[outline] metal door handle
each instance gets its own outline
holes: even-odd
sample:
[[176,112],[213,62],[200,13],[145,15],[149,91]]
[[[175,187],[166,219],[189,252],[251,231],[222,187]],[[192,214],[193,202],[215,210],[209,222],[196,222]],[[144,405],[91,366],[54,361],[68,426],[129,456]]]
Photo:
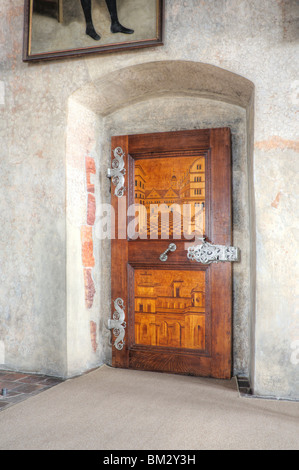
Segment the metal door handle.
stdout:
[[240,252],[239,248],[228,246],[218,245],[214,245],[205,241],[205,238],[201,238],[203,244],[194,246],[188,248],[187,257],[188,259],[197,261],[198,262],[204,264],[218,263],[219,261],[226,262],[232,262],[239,261]]
[[168,253],[170,252],[174,252],[176,249],[177,248],[175,244],[174,243],[170,243],[167,249],[167,250],[160,255],[160,260],[163,262],[167,261],[168,257]]

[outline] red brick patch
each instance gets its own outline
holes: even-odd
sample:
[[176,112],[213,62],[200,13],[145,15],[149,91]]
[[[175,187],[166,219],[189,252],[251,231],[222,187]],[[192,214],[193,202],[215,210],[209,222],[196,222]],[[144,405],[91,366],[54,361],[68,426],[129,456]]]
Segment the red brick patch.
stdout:
[[94,193],[95,187],[94,189],[94,185],[91,181],[91,175],[96,174],[96,170],[95,163],[94,159],[90,157],[86,157],[86,172],[87,188],[87,192],[92,193]]
[[94,296],[96,292],[94,284],[92,277],[92,274],[91,269],[84,269],[84,278],[85,296],[85,300],[86,308],[89,309],[91,308],[93,304]]
[[84,267],[90,267],[88,268],[94,267],[95,263],[95,261],[93,253],[93,248],[92,227],[90,226],[82,226],[81,229],[81,234],[82,256],[82,262]]
[[[87,219],[86,221],[87,225],[81,227],[81,235],[82,257],[84,279],[85,297],[85,304],[87,309],[92,309],[94,298],[96,292],[94,282],[92,278],[92,269],[95,264],[93,249],[93,237],[92,228],[95,222],[96,212],[96,200],[94,195],[95,187],[92,181],[91,176],[96,174],[96,168],[94,159],[88,156],[85,158],[86,176],[86,181],[88,197],[87,206]],[[94,351],[97,347],[96,342],[96,335],[94,334],[92,341]],[[92,321],[90,325],[94,325]],[[95,329],[95,326],[91,327]]]
[[87,217],[87,224],[93,226],[95,222],[96,207],[96,203],[95,196],[92,194],[88,194],[88,198]]
[[95,322],[91,321],[90,323],[90,327],[91,341],[92,347],[94,351],[95,353],[97,349],[96,335],[96,328],[97,326]]

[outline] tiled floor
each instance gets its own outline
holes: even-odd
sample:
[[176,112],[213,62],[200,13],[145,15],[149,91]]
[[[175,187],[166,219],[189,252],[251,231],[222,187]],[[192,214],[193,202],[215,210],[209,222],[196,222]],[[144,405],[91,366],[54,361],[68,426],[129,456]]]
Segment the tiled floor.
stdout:
[[0,370],[0,411],[4,410],[4,409],[50,388],[64,381],[63,379],[41,375],[37,375]]

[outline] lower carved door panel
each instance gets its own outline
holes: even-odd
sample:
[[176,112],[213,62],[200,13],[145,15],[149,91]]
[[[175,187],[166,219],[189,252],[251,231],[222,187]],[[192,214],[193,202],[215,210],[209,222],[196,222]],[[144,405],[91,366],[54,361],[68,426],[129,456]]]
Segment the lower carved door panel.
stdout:
[[[112,203],[116,221],[111,247],[112,275],[112,317],[109,325],[113,333],[113,366],[117,367],[214,377],[227,379],[231,377],[232,311],[232,270],[230,262],[199,262],[188,255],[188,249],[200,242],[193,237],[196,227],[202,230],[202,238],[211,243],[231,246],[231,168],[230,129],[213,129],[112,137]],[[210,245],[202,240],[208,256]],[[184,215],[186,207],[189,215],[187,224]]]
[[188,271],[164,270],[135,270],[134,283],[135,290],[134,294],[135,304],[133,321],[135,325],[135,345],[142,345],[157,346],[197,350],[204,352],[207,348],[206,334],[209,337],[209,313],[205,305],[205,271],[192,272]]

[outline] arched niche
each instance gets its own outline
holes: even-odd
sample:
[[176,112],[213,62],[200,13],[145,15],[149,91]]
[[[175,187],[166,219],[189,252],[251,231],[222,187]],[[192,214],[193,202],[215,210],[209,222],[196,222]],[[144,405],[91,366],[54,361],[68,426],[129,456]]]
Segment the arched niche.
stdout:
[[[161,61],[140,64],[120,69],[93,80],[75,92],[69,100],[66,153],[67,223],[67,287],[68,375],[72,376],[101,363],[109,363],[111,354],[106,328],[111,306],[110,293],[110,241],[97,239],[96,221],[92,228],[94,263],[91,274],[95,288],[92,306],[86,309],[85,296],[86,280],[83,274],[81,228],[87,223],[89,198],[86,171],[86,156],[92,158],[95,163],[96,173],[92,175],[94,179],[94,196],[97,207],[110,201],[110,182],[105,176],[110,163],[110,137],[114,135],[229,126],[232,130],[233,168],[233,232],[234,244],[242,249],[242,262],[234,267],[234,374],[254,376],[255,271],[255,228],[253,184],[254,85],[245,78],[212,65],[185,61]],[[90,324],[95,325],[96,337],[91,348]]]

